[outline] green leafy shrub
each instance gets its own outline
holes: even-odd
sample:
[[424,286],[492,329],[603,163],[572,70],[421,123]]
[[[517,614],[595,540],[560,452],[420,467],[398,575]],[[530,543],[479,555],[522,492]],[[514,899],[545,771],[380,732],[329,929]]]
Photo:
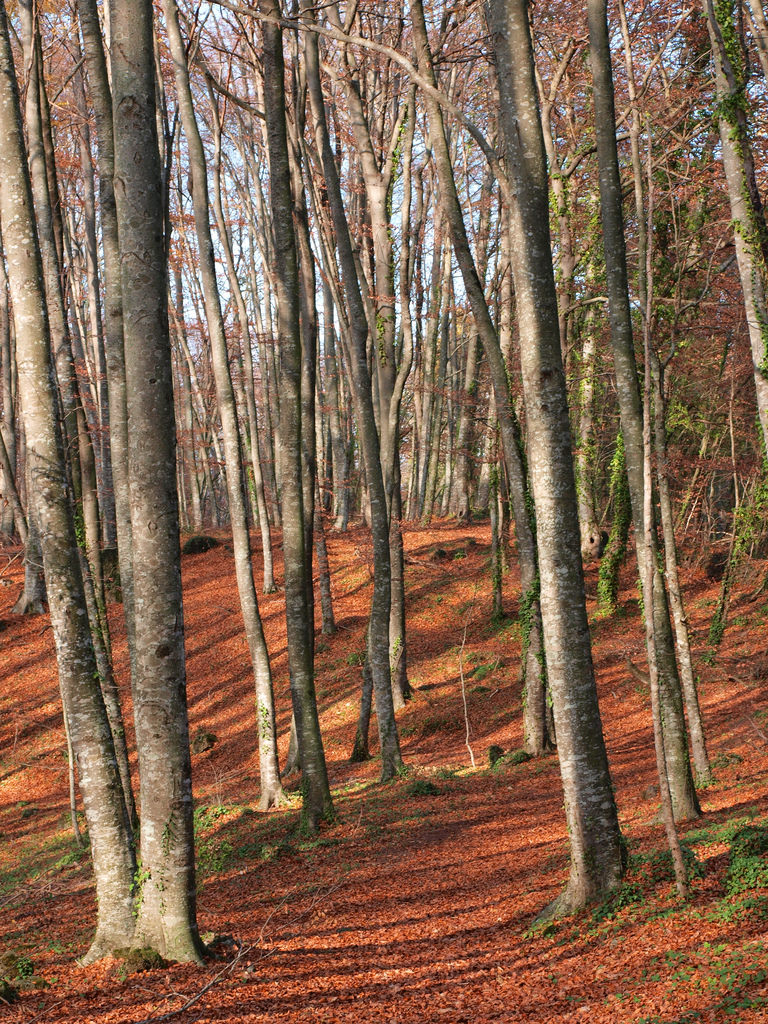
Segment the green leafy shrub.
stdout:
[[428,780],[424,779],[418,779],[409,785],[407,789],[408,795],[413,797],[436,796],[441,794],[441,790],[435,784]]
[[[662,882],[675,880],[674,868],[671,851],[667,849],[654,851],[646,855],[632,855],[633,869],[636,869],[638,874],[644,877],[654,885]],[[693,849],[686,843],[680,843],[687,874],[689,879],[704,877],[704,870]]]
[[731,896],[756,888],[768,887],[768,827],[764,826],[749,825],[737,831],[730,842],[729,867],[726,879],[726,893]]

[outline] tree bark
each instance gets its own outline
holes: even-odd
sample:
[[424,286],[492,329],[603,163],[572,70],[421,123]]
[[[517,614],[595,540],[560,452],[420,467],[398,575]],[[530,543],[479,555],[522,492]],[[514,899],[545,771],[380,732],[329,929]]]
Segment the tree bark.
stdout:
[[84,961],[91,962],[131,943],[134,926],[131,894],[135,864],[130,833],[110,729],[98,681],[85,602],[72,510],[69,500],[50,353],[50,343],[40,250],[38,246],[31,188],[26,163],[18,92],[4,3],[0,1],[0,219],[7,256],[17,338],[18,387],[25,427],[31,490],[40,526],[51,620],[56,647],[60,684],[72,741],[78,759],[81,789],[91,844],[98,905],[97,933]]
[[752,354],[758,414],[762,431],[764,448],[768,449],[768,272],[766,257],[768,229],[755,177],[755,169],[743,106],[746,77],[743,68],[742,43],[734,26],[735,14],[732,3],[719,4],[717,10],[711,0],[702,0],[710,38],[718,103],[719,133],[734,234],[734,242]]
[[310,32],[305,35],[304,50],[307,72],[307,82],[315,133],[331,211],[349,312],[349,344],[348,359],[353,385],[352,389],[370,503],[375,572],[368,632],[368,656],[373,679],[381,752],[381,780],[392,778],[403,765],[395,718],[390,674],[389,633],[391,602],[390,520],[373,403],[372,386],[367,357],[368,322],[359,283],[358,273],[342,199],[338,170],[331,145],[320,76],[317,38]]
[[128,434],[121,280],[121,262],[114,188],[114,147],[112,97],[96,0],[78,0],[77,6],[96,127],[98,156],[101,233],[104,267],[104,340],[107,371],[110,433],[109,453],[112,469],[120,576],[128,647],[133,675],[136,655],[132,541],[128,465]]
[[[600,200],[614,365],[631,503],[637,538],[636,547],[641,578],[644,578],[644,547],[638,538],[644,536],[643,457],[643,415],[635,357],[629,297],[622,206],[622,193],[616,144],[614,98],[608,32],[606,0],[588,0],[588,14],[598,161],[600,180]],[[655,658],[659,674],[659,685],[664,731],[666,761],[676,819],[683,820],[697,816],[700,811],[689,760],[683,705],[664,581],[654,558],[653,591]],[[656,536],[655,525],[651,535]]]
[[133,681],[134,708],[141,788],[141,841],[142,883],[135,938],[136,946],[153,948],[170,960],[201,962],[203,949],[197,930],[191,772],[187,708],[175,452],[171,350],[169,337],[163,182],[157,134],[152,4],[147,0],[112,0],[110,7],[115,161],[115,193],[120,240],[124,343],[129,431],[129,476],[136,612],[136,670]]
[[541,580],[541,608],[549,685],[552,698],[571,849],[571,871],[567,888],[545,913],[548,917],[569,912],[619,886],[622,874],[621,837],[602,731],[591,652],[580,551],[580,535],[567,402],[549,234],[547,171],[534,77],[532,47],[525,0],[489,0],[486,10],[495,55],[507,162],[517,204],[511,210],[511,255],[521,341],[521,355]]
[[[457,192],[439,103],[430,96],[426,96],[435,163],[439,178],[442,204],[451,234],[454,249],[491,374],[510,494],[514,515],[522,591],[521,610],[528,612],[521,622],[524,632],[524,669],[525,688],[524,707],[531,710],[546,707],[544,697],[546,677],[540,622],[539,579],[534,523],[531,515],[526,468],[520,430],[511,399],[505,361],[471,252]],[[414,0],[411,6],[416,53],[420,70],[433,85],[435,80],[421,0]],[[525,748],[536,754],[542,754],[550,745],[545,720],[527,721],[525,725]]]
[[[286,620],[292,697],[302,771],[304,816],[310,828],[316,829],[321,821],[332,818],[334,814],[319,723],[315,691],[313,646],[314,628],[307,594],[312,585],[311,573],[308,577],[302,468],[302,349],[299,316],[301,298],[293,216],[293,205],[285,112],[286,104],[282,31],[272,23],[265,22],[262,27],[264,42],[263,60],[264,96],[270,166],[270,204],[275,245],[279,343],[280,349],[280,455]],[[261,12],[275,16],[279,12],[273,0],[261,0]]]
[[[256,694],[257,729],[260,761],[260,810],[266,810],[282,801],[283,793],[280,781],[273,691],[270,664],[254,583],[243,481],[242,455],[235,397],[229,365],[229,357],[217,281],[212,237],[210,229],[206,158],[195,115],[185,48],[181,35],[176,0],[164,0],[164,9],[182,124],[186,135],[192,181],[192,195],[205,309],[226,463],[226,478],[237,582],[242,615],[252,664]],[[268,528],[265,552],[271,554]],[[250,344],[246,324],[245,344]]]

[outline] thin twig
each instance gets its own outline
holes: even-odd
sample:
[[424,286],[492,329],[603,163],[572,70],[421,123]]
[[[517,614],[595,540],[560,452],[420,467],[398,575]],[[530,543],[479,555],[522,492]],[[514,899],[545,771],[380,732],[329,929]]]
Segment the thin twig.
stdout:
[[[68,996],[46,1007],[34,1017],[28,1019],[24,1024],[30,1024],[42,1018],[50,1011],[56,1007],[67,1001]],[[5,1002],[7,1001],[3,1000],[1,1001]]]
[[475,759],[473,751],[469,741],[470,733],[470,727],[467,704],[465,681],[463,671],[463,655],[468,627],[474,608],[474,599],[468,611],[464,626],[462,641],[459,653],[459,666],[462,694],[465,723],[465,744],[469,752],[473,770],[476,766]]
[[762,730],[758,726],[751,716],[747,715],[743,718],[755,731],[760,738],[764,743],[768,744],[768,735]]
[[[184,1012],[190,1008],[226,974],[231,972],[238,963],[252,947],[247,946],[241,948],[235,958],[220,971],[193,997],[187,1001],[184,1005],[159,1017],[154,1016],[154,1013],[148,1017],[133,1023],[136,1024],[157,1024],[157,1022],[168,1020]],[[266,952],[265,956],[270,954]]]

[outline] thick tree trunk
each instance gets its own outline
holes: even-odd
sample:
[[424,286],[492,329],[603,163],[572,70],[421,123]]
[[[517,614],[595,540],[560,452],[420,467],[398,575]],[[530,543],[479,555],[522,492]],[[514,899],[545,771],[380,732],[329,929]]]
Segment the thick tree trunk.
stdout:
[[130,944],[134,927],[131,893],[135,864],[126,812],[108,719],[99,686],[90,634],[71,505],[69,501],[50,353],[50,341],[44,292],[42,263],[37,241],[30,181],[27,173],[18,93],[4,4],[0,2],[0,213],[16,327],[19,394],[26,432],[30,490],[39,521],[52,626],[56,647],[60,684],[72,740],[79,764],[80,784],[91,843],[98,905],[97,934],[85,958],[87,963]]
[[170,960],[201,962],[203,949],[197,930],[192,802],[174,441],[175,437],[162,179],[157,136],[152,6],[149,0],[113,0],[110,7],[116,198],[120,239],[125,363],[129,424],[129,475],[136,611],[136,669],[133,681],[134,708],[141,788],[141,841],[142,887],[134,940],[139,947],[151,947]]
[[758,413],[763,436],[763,444],[768,450],[768,295],[768,268],[766,264],[766,237],[768,231],[755,178],[755,171],[743,107],[745,75],[741,67],[744,57],[735,21],[737,17],[733,3],[713,4],[711,0],[702,0],[711,43],[719,112],[719,133],[734,234],[734,242],[752,354]]
[[524,0],[490,0],[486,9],[496,60],[507,161],[517,204],[511,211],[511,254],[521,340],[522,373],[529,437],[529,454],[536,515],[541,588],[541,609],[549,685],[552,698],[571,852],[571,871],[567,889],[548,910],[549,915],[566,913],[619,886],[622,874],[621,837],[602,731],[593,668],[580,553],[580,535],[568,413],[549,234],[547,170],[537,102],[528,14]]

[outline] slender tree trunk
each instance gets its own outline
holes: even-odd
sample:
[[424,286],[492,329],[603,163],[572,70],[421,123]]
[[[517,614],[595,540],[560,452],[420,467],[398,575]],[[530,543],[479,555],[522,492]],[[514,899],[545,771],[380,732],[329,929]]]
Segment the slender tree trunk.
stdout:
[[370,758],[369,745],[369,729],[372,706],[373,686],[373,679],[369,664],[366,657],[362,671],[362,688],[359,718],[352,752],[349,759],[351,763],[362,763]]
[[595,459],[594,403],[595,359],[597,332],[593,307],[588,307],[579,364],[578,399],[578,415],[577,476],[582,557],[586,559],[594,556],[599,549],[600,536],[595,507],[594,495]]
[[673,512],[669,486],[666,438],[666,412],[662,368],[657,356],[651,353],[654,393],[654,420],[656,463],[661,519],[664,543],[666,577],[674,623],[681,679],[687,712],[693,760],[698,782],[705,784],[711,780],[711,771],[706,746],[704,730],[691,656],[687,619],[679,578]]
[[327,398],[329,407],[329,426],[333,455],[333,474],[334,528],[342,532],[347,530],[349,518],[350,484],[349,476],[350,472],[341,424],[339,388],[339,379],[336,350],[336,336],[333,319],[333,302],[330,288],[324,280],[323,286],[325,373]]
[[622,874],[621,837],[602,731],[591,652],[580,551],[580,535],[568,413],[549,234],[547,170],[535,86],[530,32],[525,0],[491,0],[485,5],[496,60],[503,131],[516,206],[511,212],[512,260],[521,342],[522,367],[541,580],[541,608],[549,685],[552,698],[571,849],[571,872],[567,888],[547,911],[549,916],[566,913],[619,886]]
[[[534,525],[530,509],[527,476],[520,430],[511,399],[506,366],[496,330],[493,324],[470,248],[454,178],[451,158],[445,135],[441,110],[437,101],[427,95],[426,102],[443,206],[457,260],[491,375],[512,507],[514,513],[522,592],[521,605],[525,657],[524,664],[525,690],[524,705],[526,711],[545,707],[544,694],[546,679],[542,638],[540,626],[539,576]],[[434,84],[434,73],[421,0],[414,0],[411,6],[416,53],[420,70]],[[543,753],[549,745],[545,720],[532,722],[527,718],[525,726],[525,747],[536,754]]]
[[[587,0],[598,159],[600,178],[600,198],[614,365],[632,509],[637,537],[644,536],[643,504],[643,416],[635,356],[629,298],[622,206],[622,192],[616,147],[614,97],[608,34],[606,0]],[[664,581],[654,558],[652,601],[654,612],[655,659],[659,674],[660,697],[663,715],[666,760],[676,819],[683,820],[697,816],[700,811],[689,760],[682,698]],[[644,546],[639,541],[636,545],[641,578],[644,578]]]
[[31,468],[29,460],[25,458],[27,485],[27,535],[24,545],[24,584],[22,592],[11,610],[13,614],[34,615],[43,614],[46,593],[39,521],[38,514],[36,510],[34,489],[31,478]]
[[0,469],[3,475],[2,480],[2,491],[3,495],[11,507],[14,523],[22,543],[26,546],[28,535],[27,525],[23,509],[16,486],[14,472],[3,435],[0,430]]
[[[96,375],[96,414],[98,429],[95,446],[98,457],[99,479],[99,503],[103,516],[104,546],[114,547],[116,543],[115,505],[111,461],[109,451],[110,428],[106,360],[100,291],[97,236],[95,182],[91,152],[92,148],[83,74],[80,70],[73,79],[76,103],[81,119],[78,129],[83,188],[83,223],[85,239],[86,273],[89,322]],[[81,58],[79,40],[75,34],[75,57]]]
[[259,431],[256,406],[250,327],[247,309],[235,266],[223,210],[221,194],[221,133],[217,108],[209,86],[209,97],[214,120],[214,132],[216,148],[214,163],[214,205],[219,230],[220,242],[223,248],[231,291],[235,299],[240,325],[245,374],[245,395],[249,429],[249,445],[259,525],[262,542],[263,566],[263,594],[275,593],[271,535],[265,496],[259,445]]
[[136,652],[132,541],[128,465],[128,435],[121,279],[121,260],[114,190],[114,146],[111,91],[96,0],[78,0],[77,5],[97,134],[101,233],[104,268],[104,286],[105,296],[104,337],[108,387],[110,435],[109,455],[111,460],[120,576],[127,638],[132,674],[134,670]]
[[[260,763],[260,809],[265,810],[282,801],[283,793],[280,781],[273,692],[269,658],[254,585],[243,481],[242,456],[236,406],[217,280],[212,238],[210,230],[206,159],[195,115],[185,48],[181,35],[175,0],[164,0],[164,11],[174,69],[181,119],[187,140],[192,181],[192,194],[205,308],[226,463],[226,479],[238,591],[254,676]],[[265,551],[272,552],[268,539]]]
[[478,333],[473,330],[469,336],[467,344],[463,391],[461,398],[456,444],[456,471],[454,491],[454,501],[457,517],[465,523],[471,522],[470,482],[470,455],[472,439],[472,424],[476,412],[478,360]]
[[333,607],[329,563],[319,491],[319,486],[316,491],[316,498],[314,512],[314,535],[317,557],[319,580],[319,588],[321,597],[322,635],[330,635],[336,633],[336,628]]
[[[300,288],[293,218],[293,207],[285,112],[286,104],[282,31],[277,26],[265,22],[262,26],[264,41],[264,98],[270,162],[270,202],[275,245],[280,355],[280,456],[286,617],[292,698],[302,770],[304,814],[310,828],[316,829],[321,820],[331,818],[334,814],[320,730],[315,692],[313,646],[314,624],[310,616],[308,593],[312,586],[306,549],[302,468],[302,356],[299,318]],[[274,16],[278,11],[272,0],[261,0],[261,11]]]
[[352,379],[353,396],[370,504],[375,573],[368,633],[368,657],[373,679],[381,752],[382,780],[387,780],[397,773],[402,764],[393,703],[390,670],[390,637],[389,633],[391,600],[390,521],[382,467],[367,357],[368,322],[360,289],[358,273],[342,199],[339,177],[328,129],[319,69],[318,39],[311,33],[305,35],[305,59],[307,70],[307,81],[315,132],[331,210],[348,306],[350,331],[348,361]]
[[[656,555],[652,514],[653,492],[652,459],[652,428],[651,397],[653,384],[651,336],[652,316],[652,250],[649,246],[646,254],[646,303],[644,311],[644,353],[645,357],[643,453],[644,508],[643,512],[644,534],[642,541],[645,549],[643,564],[644,574],[643,578],[644,612],[649,669],[655,751],[660,793],[661,813],[673,862],[678,894],[684,900],[687,895],[687,873],[676,827],[666,759],[658,671],[656,656],[654,610],[650,597],[653,587],[654,565]],[[648,227],[653,230],[653,191],[649,190]],[[652,150],[648,140],[649,184],[652,183]]]
[[609,499],[613,504],[613,517],[608,542],[600,562],[597,592],[598,614],[602,616],[614,615],[618,608],[619,579],[621,567],[625,559],[632,513],[627,477],[623,437],[620,431],[617,438],[616,449],[610,465],[610,494]]
[[26,543],[26,523],[22,532],[19,528],[18,514],[11,491],[19,492],[16,486],[16,415],[13,384],[13,359],[11,331],[11,320],[8,299],[8,286],[2,240],[0,235],[0,401],[2,405],[2,417],[0,424],[8,465],[0,467],[0,494],[9,500],[9,504],[5,506],[0,514],[0,533],[10,536],[15,524],[23,543]]

